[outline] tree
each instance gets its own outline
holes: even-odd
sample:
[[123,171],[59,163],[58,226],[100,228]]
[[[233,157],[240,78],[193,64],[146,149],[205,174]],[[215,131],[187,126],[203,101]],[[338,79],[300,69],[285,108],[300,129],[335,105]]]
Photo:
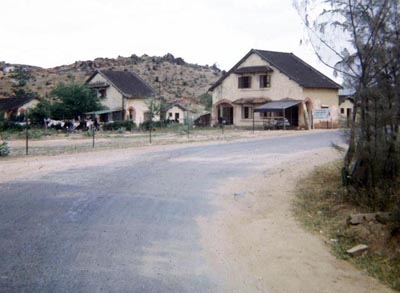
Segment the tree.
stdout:
[[204,93],[204,94],[200,96],[200,100],[201,104],[203,104],[204,105],[206,110],[209,111],[211,110],[212,106],[212,95],[211,95],[208,93]]
[[52,106],[50,102],[44,99],[41,102],[37,104],[34,108],[30,110],[29,117],[32,123],[38,125],[43,125],[45,119],[52,117]]
[[343,77],[345,85],[354,89],[355,99],[352,121],[349,137],[349,146],[345,157],[343,173],[346,183],[357,191],[359,195],[359,200],[377,209],[383,208],[388,204],[396,189],[400,170],[400,156],[398,132],[398,126],[400,114],[399,80],[400,72],[400,55],[399,0],[299,0],[294,3],[307,29],[310,42],[321,61]]
[[87,87],[83,84],[75,84],[65,85],[61,83],[56,88],[51,91],[50,96],[55,98],[55,100],[52,104],[51,109],[52,114],[52,118],[59,119],[70,119],[77,118],[81,116],[87,112],[96,111],[100,110],[104,108],[101,103],[101,98],[97,96],[95,92]]

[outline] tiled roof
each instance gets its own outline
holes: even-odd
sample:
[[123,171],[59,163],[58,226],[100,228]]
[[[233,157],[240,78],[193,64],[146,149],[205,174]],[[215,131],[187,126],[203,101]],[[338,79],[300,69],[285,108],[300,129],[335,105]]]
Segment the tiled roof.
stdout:
[[25,97],[13,97],[2,99],[0,99],[0,111],[6,111],[10,110],[17,109],[36,98],[35,97],[29,96]]
[[254,52],[261,56],[264,59],[273,66],[277,68],[290,78],[295,81],[301,86],[305,88],[326,88],[337,89],[341,88],[338,84],[333,81],[296,56],[292,53],[277,52],[271,51],[258,50],[254,50]]
[[342,87],[329,78],[315,69],[311,66],[293,54],[291,53],[269,51],[253,49],[239,61],[239,62],[215,83],[211,86],[210,91],[214,90],[218,86],[224,81],[224,79],[232,73],[236,73],[240,66],[250,55],[254,54],[258,55],[272,66],[300,85],[305,88],[319,88],[338,89]]
[[103,70],[99,70],[94,73],[88,80],[86,83],[90,83],[90,80],[98,73],[102,75],[111,83],[127,98],[142,98],[149,97],[157,95],[156,94],[155,90],[146,82],[142,79],[135,73],[130,71],[121,71]]

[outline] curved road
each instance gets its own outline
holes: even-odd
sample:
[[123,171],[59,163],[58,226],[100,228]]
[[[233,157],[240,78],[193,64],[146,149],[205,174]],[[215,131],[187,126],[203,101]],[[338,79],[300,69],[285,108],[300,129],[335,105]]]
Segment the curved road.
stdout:
[[256,165],[263,164],[268,168],[268,160],[283,162],[290,158],[290,154],[307,150],[317,150],[341,141],[339,132],[330,131],[267,139],[198,146],[187,146],[161,152],[149,151],[146,155],[119,162],[110,163],[100,167],[82,167],[46,175],[36,179],[7,182],[0,185],[0,291],[19,292],[209,292],[220,286],[222,282],[203,257],[199,230],[195,217],[210,217],[216,212],[212,200],[217,196],[216,189],[226,178],[241,177],[257,172]]

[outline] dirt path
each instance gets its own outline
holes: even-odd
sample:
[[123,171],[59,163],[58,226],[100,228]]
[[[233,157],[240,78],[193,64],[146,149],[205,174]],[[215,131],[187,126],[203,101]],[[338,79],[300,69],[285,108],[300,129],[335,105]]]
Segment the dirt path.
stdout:
[[291,211],[295,185],[297,180],[308,173],[316,166],[330,161],[338,157],[337,153],[330,149],[318,152],[298,154],[282,167],[264,170],[263,175],[243,179],[239,181],[225,182],[220,191],[220,196],[216,203],[221,210],[212,220],[203,218],[198,219],[199,224],[202,228],[203,242],[208,259],[231,287],[227,290],[234,292],[392,292],[392,291],[353,267],[348,263],[338,260],[330,254],[329,249],[320,238],[307,232],[296,222]]

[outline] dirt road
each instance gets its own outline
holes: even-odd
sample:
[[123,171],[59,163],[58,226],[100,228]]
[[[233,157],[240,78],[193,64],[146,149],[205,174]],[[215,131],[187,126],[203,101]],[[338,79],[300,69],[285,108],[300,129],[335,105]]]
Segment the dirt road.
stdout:
[[215,144],[168,146],[102,151],[58,156],[9,159],[0,161],[0,248],[2,252],[0,264],[0,291],[61,292],[329,292],[389,292],[385,287],[330,255],[321,240],[303,231],[294,220],[290,212],[295,183],[313,167],[336,158],[337,154],[329,148],[331,141],[341,141],[337,132],[313,132],[283,137]]

